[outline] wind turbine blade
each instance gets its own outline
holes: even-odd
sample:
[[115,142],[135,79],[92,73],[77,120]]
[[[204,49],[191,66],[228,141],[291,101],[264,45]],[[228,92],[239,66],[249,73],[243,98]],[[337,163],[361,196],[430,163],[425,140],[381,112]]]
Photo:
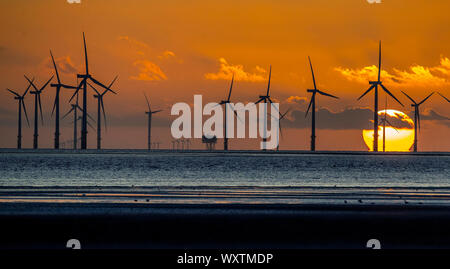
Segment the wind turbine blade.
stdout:
[[75,108],[73,107],[60,119],[63,119],[72,112]]
[[41,91],[39,92],[43,91],[53,78],[55,76],[52,76],[41,88],[39,91]]
[[233,74],[230,87],[229,93],[227,101],[229,102],[231,97],[232,87],[233,89],[234,76],[234,72]]
[[269,72],[269,76],[268,83],[267,92],[266,96],[269,96],[270,87],[271,75],[271,64],[270,66]]
[[[273,105],[273,102],[270,98],[270,96],[268,99],[271,105],[272,103]],[[280,112],[275,106],[275,111],[276,109],[279,114]]]
[[242,123],[243,123],[242,119],[238,116],[237,111],[233,110],[234,113],[237,119]]
[[54,113],[54,111],[56,107],[57,102],[60,91],[59,87],[57,87],[57,89],[54,103],[51,115],[52,117]]
[[144,94],[145,98],[147,103],[149,112],[151,113],[151,110],[149,101],[145,93]]
[[163,111],[164,110],[157,110],[155,111],[150,112],[153,114]]
[[83,78],[83,79],[79,84],[76,90],[70,99],[69,102],[73,100],[72,99],[76,96],[77,96],[77,102],[76,102],[78,105],[78,91],[80,90],[83,83],[86,83],[86,78]]
[[259,99],[256,103],[255,101],[255,105],[259,103],[265,99],[263,98]]
[[317,90],[318,93],[322,95],[327,96],[334,98],[339,99],[339,97],[329,94],[319,90]]
[[418,104],[419,105],[423,104],[426,100],[430,98],[434,93],[433,91],[430,95],[429,95]]
[[[30,82],[26,90],[22,96],[22,98],[26,96],[25,95],[28,93],[30,86],[31,88],[31,83]],[[34,78],[33,77],[32,82],[34,82]]]
[[400,91],[408,98],[415,104],[417,104],[412,98],[403,91]]
[[379,42],[379,58],[378,73],[378,82],[380,82],[381,76],[381,39]]
[[387,93],[400,104],[403,106],[405,106],[389,91],[381,82],[380,84],[381,86],[386,93]]
[[316,92],[314,92],[311,97],[310,104],[309,102],[308,108],[306,112],[305,117],[306,118],[308,114],[314,100],[314,99]]
[[279,120],[283,119],[289,112],[291,109],[290,107],[284,114],[280,114],[280,116]]
[[117,80],[118,76],[117,74],[114,79],[112,81],[108,87],[108,88],[112,87],[116,80]]
[[36,86],[35,86],[33,82],[34,80],[33,78],[33,81],[29,79],[25,74],[24,76],[33,87],[37,92],[38,90]]
[[450,100],[440,93],[437,93],[442,97],[448,102],[450,102]]
[[87,121],[88,126],[92,129],[95,130],[95,128],[93,127],[89,121]]
[[103,84],[94,78],[92,77],[89,78],[96,84],[102,87],[108,91],[110,91],[116,94],[115,92],[108,87]]
[[311,61],[310,57],[308,55],[308,58],[309,62],[312,75],[314,86],[315,91],[317,89],[316,84],[315,77]]
[[30,126],[28,117],[24,101],[22,98],[20,101],[22,104],[24,111],[27,122],[28,127]]
[[88,62],[87,49],[85,37],[85,33],[83,31],[83,40],[84,46],[85,58],[85,62],[86,74],[89,74],[88,69]]
[[87,83],[99,96],[100,94],[96,88],[94,87],[89,83]]
[[387,122],[385,123],[387,123],[398,133],[400,132],[396,129],[398,128],[395,128],[386,118],[383,120]]
[[52,60],[53,64],[57,78],[58,84],[60,84],[61,83],[59,75],[55,61],[51,50],[50,49],[50,53]]
[[361,95],[357,100],[360,100],[362,98],[368,93],[375,87],[375,84],[374,84],[370,87],[369,88],[366,92],[363,92],[365,93]]
[[8,88],[6,90],[10,92],[18,97],[21,97],[19,94],[14,91],[13,91]]
[[76,86],[72,86],[64,84],[60,84],[61,86],[62,87],[68,89],[77,89],[77,87]]

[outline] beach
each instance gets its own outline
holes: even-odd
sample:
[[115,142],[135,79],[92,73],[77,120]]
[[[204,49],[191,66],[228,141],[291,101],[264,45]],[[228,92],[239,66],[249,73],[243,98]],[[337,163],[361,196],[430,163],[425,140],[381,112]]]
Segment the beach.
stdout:
[[217,249],[244,248],[310,249],[347,248],[364,249],[369,239],[378,239],[384,248],[450,248],[450,233],[447,228],[450,223],[449,190],[409,190],[349,189],[345,190],[332,188],[320,189],[315,188],[279,190],[256,190],[228,189],[217,190],[201,189],[152,189],[148,190],[125,188],[100,191],[87,188],[73,189],[31,189],[23,190],[2,190],[0,206],[1,238],[0,248],[66,248],[66,243],[70,238],[79,240],[83,248],[148,248],[152,249],[209,248]]
[[[392,155],[354,154],[252,153],[190,152],[186,153],[168,152],[115,151],[97,153],[36,151],[0,153],[0,220],[2,224],[0,248],[5,249],[43,248],[64,249],[69,238],[79,240],[82,248],[207,249],[366,249],[368,240],[377,239],[383,248],[450,248],[450,180],[448,176],[449,157],[445,154],[404,154]],[[226,172],[230,162],[241,168]],[[253,166],[259,161],[264,161],[264,168]],[[402,179],[391,176],[402,174]]]

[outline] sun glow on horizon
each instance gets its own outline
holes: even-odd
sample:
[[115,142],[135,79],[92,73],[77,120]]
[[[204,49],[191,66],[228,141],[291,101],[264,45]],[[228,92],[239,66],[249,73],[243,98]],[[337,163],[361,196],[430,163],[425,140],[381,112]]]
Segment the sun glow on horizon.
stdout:
[[[404,113],[400,111],[391,109],[383,110],[378,112],[379,117],[378,138],[378,147],[379,151],[383,151],[383,125],[381,121],[385,114],[390,118],[395,118],[403,122],[407,123],[410,127],[403,127],[399,128],[393,123],[393,127],[386,124],[385,132],[386,136],[385,141],[386,151],[409,151],[414,142],[414,123],[409,116]],[[363,138],[366,145],[369,151],[373,151],[373,133],[374,133],[372,129],[363,129]]]

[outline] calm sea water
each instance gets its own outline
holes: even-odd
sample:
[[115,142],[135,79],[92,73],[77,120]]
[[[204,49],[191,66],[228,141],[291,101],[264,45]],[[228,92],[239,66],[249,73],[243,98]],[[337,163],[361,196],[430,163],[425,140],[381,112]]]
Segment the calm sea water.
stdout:
[[380,187],[389,186],[412,187],[450,187],[450,156],[418,156],[406,155],[402,156],[348,155],[270,154],[260,154],[240,153],[232,154],[210,153],[158,153],[146,154],[130,152],[126,153],[93,154],[65,153],[56,154],[44,153],[0,153],[0,186],[325,186]]

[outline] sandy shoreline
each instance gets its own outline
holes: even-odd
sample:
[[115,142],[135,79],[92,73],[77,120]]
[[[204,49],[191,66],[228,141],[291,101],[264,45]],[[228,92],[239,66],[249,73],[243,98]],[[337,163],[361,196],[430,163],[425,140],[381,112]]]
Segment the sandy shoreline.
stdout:
[[0,248],[65,248],[65,241],[74,238],[80,240],[84,248],[256,248],[365,248],[366,241],[373,238],[380,240],[384,248],[450,248],[450,233],[448,229],[450,222],[450,207],[438,206],[416,206],[322,205],[172,205],[163,204],[151,205],[124,204],[12,203],[0,203],[0,220],[2,224]]
[[[228,192],[224,199],[197,196],[218,195],[218,190],[202,189],[184,189],[136,188],[132,191],[128,188],[109,189],[100,191],[86,188],[74,189],[29,188],[16,190],[2,188],[0,192],[0,223],[2,223],[0,248],[64,248],[68,239],[80,239],[84,248],[209,248],[217,249],[228,248],[365,248],[366,241],[373,238],[380,240],[384,248],[450,248],[450,206],[446,203],[448,190],[413,190],[397,189],[395,195],[411,196],[404,200],[388,199],[389,195],[377,189],[337,190],[333,188],[303,189],[301,195],[298,189],[271,189],[272,198],[264,198],[267,203],[258,203],[258,197],[249,198],[248,192],[219,188],[221,194]],[[283,195],[295,195],[296,199],[288,198],[289,202],[283,202]],[[64,195],[69,195],[74,201],[65,201]],[[246,198],[235,198],[244,192]],[[90,193],[101,197],[91,198]],[[261,196],[261,188],[256,188],[258,192]],[[325,203],[322,196],[328,197]],[[267,196],[266,189],[262,196]],[[353,201],[344,203],[345,199]],[[9,196],[15,196],[13,201]]]

